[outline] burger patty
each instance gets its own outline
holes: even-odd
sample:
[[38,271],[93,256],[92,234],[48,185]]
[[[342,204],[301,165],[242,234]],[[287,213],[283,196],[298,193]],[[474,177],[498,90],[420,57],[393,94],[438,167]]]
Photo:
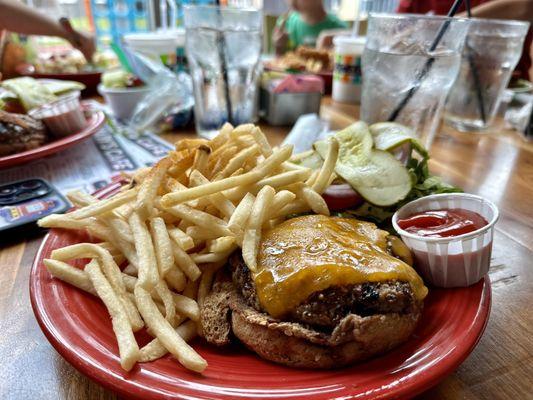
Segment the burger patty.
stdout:
[[[396,281],[388,281],[384,282],[373,282],[336,286],[314,293],[292,311],[287,320],[300,323],[321,330],[332,330],[347,314],[355,314],[363,317],[378,314],[385,314],[394,313],[403,314],[411,312],[412,308],[415,303],[414,297],[409,283]],[[240,254],[236,253],[230,259],[230,263],[234,285],[237,287],[247,304],[257,310],[262,311],[251,275]]]
[[42,122],[34,119],[27,115],[10,113],[0,110],[0,156],[7,155],[33,149],[42,145],[48,140],[46,128]]

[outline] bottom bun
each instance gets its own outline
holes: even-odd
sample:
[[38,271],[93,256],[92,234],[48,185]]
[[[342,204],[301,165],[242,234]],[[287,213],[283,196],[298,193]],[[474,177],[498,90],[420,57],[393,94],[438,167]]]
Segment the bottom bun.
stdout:
[[352,314],[346,316],[331,333],[319,332],[297,323],[276,320],[245,304],[241,296],[235,295],[230,305],[232,311],[231,324],[234,335],[250,349],[265,359],[288,366],[317,369],[325,369],[341,367],[384,353],[406,341],[414,330],[421,314],[422,303],[413,305],[408,313],[404,314],[391,313],[362,317]]

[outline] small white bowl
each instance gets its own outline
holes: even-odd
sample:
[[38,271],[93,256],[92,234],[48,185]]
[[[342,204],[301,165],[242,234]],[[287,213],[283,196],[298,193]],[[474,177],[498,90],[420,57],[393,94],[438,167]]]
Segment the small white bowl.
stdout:
[[98,87],[98,92],[104,97],[105,101],[110,107],[115,117],[124,120],[128,120],[131,116],[137,104],[150,92],[150,88],[147,86],[127,88],[106,88],[101,83]]
[[[470,286],[478,282],[489,270],[493,238],[494,226],[499,217],[499,210],[492,202],[479,196],[461,193],[450,193],[427,196],[408,203],[402,207],[393,215],[392,220],[393,227],[413,253],[415,261],[414,267],[422,276],[424,281],[436,286],[445,288]],[[405,231],[398,226],[398,220],[405,218],[417,213],[441,209],[462,209],[472,211],[481,215],[489,224],[473,232],[451,237],[424,237]]]

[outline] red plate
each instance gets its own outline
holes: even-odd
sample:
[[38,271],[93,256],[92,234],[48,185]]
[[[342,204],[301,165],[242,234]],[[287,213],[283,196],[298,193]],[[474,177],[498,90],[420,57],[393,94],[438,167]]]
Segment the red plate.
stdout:
[[[30,277],[30,294],[32,307],[41,328],[50,342],[69,363],[95,381],[126,398],[137,399],[167,399],[171,398],[206,399],[266,398],[317,399],[345,398],[370,399],[410,398],[434,385],[455,369],[471,352],[482,335],[489,316],[491,300],[490,282],[488,277],[472,287],[457,289],[432,289],[426,301],[422,320],[410,341],[381,357],[349,368],[325,371],[317,371],[287,368],[263,360],[238,345],[221,351],[198,340],[192,345],[210,364],[202,375],[187,371],[169,356],[150,363],[139,364],[129,373],[122,370],[119,364],[118,350],[108,314],[100,300],[52,277],[41,262],[48,257],[53,249],[86,240],[86,236],[54,229],[45,238],[33,264]],[[99,196],[108,196],[120,187],[116,183],[100,192]],[[148,337],[139,337],[142,346]]]
[[[53,141],[35,149],[22,152],[2,157],[0,157],[0,168],[6,168],[50,155],[68,148],[87,139],[99,131],[105,120],[105,114],[101,111],[92,111],[89,117],[87,126],[81,131],[60,139]],[[82,105],[85,105],[85,101],[81,101]]]

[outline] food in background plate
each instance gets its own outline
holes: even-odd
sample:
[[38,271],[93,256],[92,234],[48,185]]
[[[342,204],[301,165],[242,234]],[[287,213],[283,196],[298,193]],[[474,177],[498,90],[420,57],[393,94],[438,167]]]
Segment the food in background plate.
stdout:
[[[236,127],[226,124],[214,140],[184,139],[176,143],[176,148],[154,166],[137,172],[131,185],[110,198],[99,200],[87,195],[77,194],[69,198],[79,209],[64,215],[52,215],[40,220],[41,227],[85,230],[100,243],[82,243],[54,250],[44,262],[49,271],[55,276],[100,297],[109,311],[118,343],[121,366],[128,371],[137,363],[155,360],[170,352],[185,367],[198,372],[204,371],[208,363],[185,342],[203,331],[199,324],[199,314],[216,274],[226,263],[231,254],[240,248],[248,267],[253,271],[261,264],[258,260],[263,232],[280,224],[290,215],[311,212],[329,215],[327,205],[320,195],[334,178],[333,170],[337,158],[338,144],[334,139],[329,143],[326,159],[318,170],[301,167],[289,161],[292,154],[292,146],[272,148],[259,128],[249,124]],[[153,337],[151,342],[140,348],[133,334],[145,326]],[[92,259],[82,270],[66,263],[72,259]],[[126,266],[122,272],[119,267],[122,263]]]
[[89,64],[80,51],[75,49],[71,49],[59,52],[44,52],[39,54],[34,62],[35,72],[42,74],[74,74],[93,71],[101,71],[116,67],[119,64],[117,58],[112,51],[95,52],[93,58]]
[[287,52],[282,56],[270,62],[270,65],[276,68],[287,70],[305,71],[313,73],[317,73],[327,71],[333,71],[332,53],[330,51],[300,46],[293,52]]
[[41,146],[51,136],[62,137],[79,132],[86,126],[87,122],[79,101],[80,91],[85,86],[74,81],[39,80],[29,77],[22,77],[7,80],[0,82],[0,105],[3,120],[7,121],[4,125],[2,142],[5,142],[3,154],[11,154],[33,149]]
[[20,114],[10,113],[0,110],[0,156],[4,156],[25,151],[34,149],[41,146],[47,141],[48,137],[46,129],[43,123],[26,115]]
[[219,277],[215,283],[215,289],[207,297],[201,310],[201,321],[205,339],[216,345],[229,344],[232,333],[249,348],[265,359],[290,366],[309,368],[336,368],[369,358],[392,349],[409,338],[419,320],[427,290],[422,281],[413,268],[396,257],[391,250],[391,241],[387,232],[377,229],[374,224],[353,219],[315,215],[309,215],[290,219],[263,233],[259,251],[257,270],[252,273],[238,253],[230,259],[232,280]]
[[80,51],[72,49],[67,51],[41,54],[38,56],[34,63],[35,69],[37,73],[57,74],[60,73],[77,73],[83,71],[87,65],[86,59]]
[[41,84],[35,79],[28,77],[20,77],[11,79],[1,82],[1,86],[5,89],[15,94],[18,99],[26,111],[50,102],[56,100],[57,98],[47,87]]
[[57,100],[60,96],[75,91],[83,90],[85,86],[79,82],[69,81],[45,80],[39,80],[29,77],[21,77],[7,80],[0,82],[1,91],[0,96],[4,103],[3,109],[6,111],[23,113],[32,109]]
[[130,72],[123,70],[115,70],[106,72],[102,76],[102,83],[105,88],[133,88],[145,85],[140,79]]
[[93,56],[92,65],[95,69],[103,71],[109,70],[117,68],[120,64],[118,59],[115,53],[110,49],[102,51],[97,51]]

